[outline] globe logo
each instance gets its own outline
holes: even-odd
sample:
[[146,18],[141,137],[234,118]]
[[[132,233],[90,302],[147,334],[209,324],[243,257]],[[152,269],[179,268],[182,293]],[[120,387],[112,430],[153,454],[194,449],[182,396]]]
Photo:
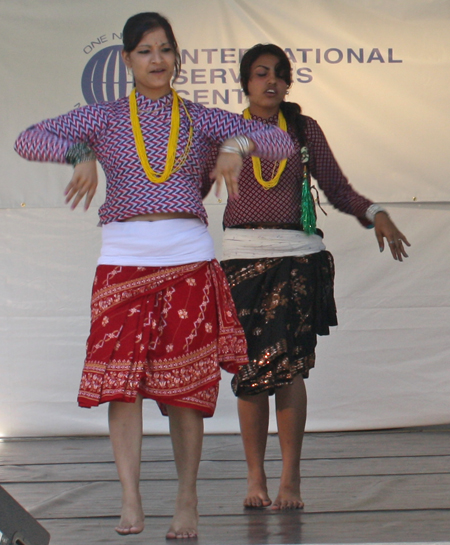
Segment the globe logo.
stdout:
[[81,85],[84,98],[88,104],[92,104],[104,101],[113,101],[125,96],[130,92],[133,86],[133,82],[132,77],[127,74],[126,67],[122,60],[121,56],[122,46],[118,45],[105,48],[96,53],[87,63],[82,75]]

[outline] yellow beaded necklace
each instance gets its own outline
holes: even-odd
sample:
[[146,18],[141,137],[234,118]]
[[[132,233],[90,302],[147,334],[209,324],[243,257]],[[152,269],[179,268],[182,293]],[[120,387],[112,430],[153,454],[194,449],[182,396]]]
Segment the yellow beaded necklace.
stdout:
[[[173,99],[171,115],[171,124],[169,138],[167,148],[167,157],[164,171],[160,174],[156,173],[150,166],[139,120],[136,93],[134,88],[129,97],[130,114],[130,118],[137,152],[144,170],[150,181],[154,183],[163,183],[174,173],[181,169],[187,158],[190,150],[193,138],[193,126],[192,119],[183,101],[179,96],[174,89],[171,89]],[[190,125],[188,141],[182,154],[175,163],[178,143],[180,122],[180,102],[189,120]]]
[[[271,180],[265,181],[262,176],[261,163],[260,158],[252,156],[253,169],[254,173],[256,179],[264,189],[269,189],[275,187],[278,183],[287,163],[287,159],[284,159],[279,163],[277,171],[273,178]],[[283,114],[279,109],[278,116],[278,127],[284,131],[288,130],[287,129],[287,124]],[[249,107],[243,113],[245,119],[252,119]]]

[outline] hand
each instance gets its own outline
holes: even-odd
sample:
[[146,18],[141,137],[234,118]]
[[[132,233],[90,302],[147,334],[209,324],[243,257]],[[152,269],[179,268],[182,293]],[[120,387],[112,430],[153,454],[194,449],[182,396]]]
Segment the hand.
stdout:
[[83,197],[86,196],[85,200],[84,211],[88,209],[95,194],[98,182],[96,163],[95,159],[90,161],[82,162],[75,166],[73,175],[71,180],[67,186],[64,193],[66,197],[65,201],[67,205],[73,198],[71,209],[75,209]]
[[[242,167],[243,161],[241,154],[242,148],[233,137],[223,142],[219,152],[215,167],[211,173],[210,178],[216,181],[216,189],[215,191],[216,197],[220,197],[220,192],[223,181],[227,184],[228,198],[231,200],[237,199],[239,195],[238,190],[238,180],[240,171]],[[245,150],[246,154],[255,151],[255,145],[253,141],[247,138],[248,142],[248,149]],[[236,154],[230,151],[236,149]],[[226,147],[229,151],[223,151]]]
[[404,257],[408,257],[408,256],[403,245],[411,246],[405,236],[400,232],[392,221],[387,213],[383,212],[378,212],[375,216],[374,223],[375,231],[375,235],[378,241],[380,252],[384,251],[384,239],[385,237],[394,259],[402,262]]
[[239,154],[220,152],[217,159],[215,167],[211,173],[210,178],[216,180],[216,190],[215,188],[216,197],[219,197],[223,181],[225,181],[228,193],[228,197],[230,200],[237,199],[239,195],[238,190],[238,182],[239,174],[243,164],[243,160]]

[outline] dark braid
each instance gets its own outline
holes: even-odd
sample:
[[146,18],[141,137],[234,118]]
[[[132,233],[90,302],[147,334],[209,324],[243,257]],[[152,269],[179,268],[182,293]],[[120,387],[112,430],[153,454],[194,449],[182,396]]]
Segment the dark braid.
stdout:
[[296,137],[299,142],[301,148],[307,145],[305,130],[306,130],[306,118],[301,113],[301,108],[299,104],[290,102],[283,101],[280,105],[280,109],[282,112],[287,122],[288,126],[290,126],[294,129]]

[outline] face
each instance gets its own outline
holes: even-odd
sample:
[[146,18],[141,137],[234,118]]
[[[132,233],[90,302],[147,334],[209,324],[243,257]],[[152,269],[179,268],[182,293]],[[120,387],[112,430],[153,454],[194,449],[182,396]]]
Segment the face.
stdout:
[[284,100],[288,87],[285,81],[276,75],[276,68],[279,62],[278,58],[271,54],[263,54],[251,65],[250,75],[248,85],[250,108],[252,114],[265,118],[269,117],[278,113],[280,103]]
[[171,88],[171,80],[174,74],[175,62],[175,53],[169,42],[163,29],[158,28],[145,34],[135,49],[131,52],[122,52],[122,56],[127,67],[132,70],[136,84],[136,90],[149,98],[155,100],[169,93]]

